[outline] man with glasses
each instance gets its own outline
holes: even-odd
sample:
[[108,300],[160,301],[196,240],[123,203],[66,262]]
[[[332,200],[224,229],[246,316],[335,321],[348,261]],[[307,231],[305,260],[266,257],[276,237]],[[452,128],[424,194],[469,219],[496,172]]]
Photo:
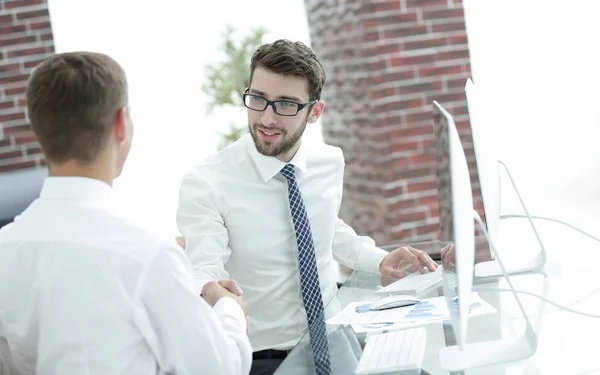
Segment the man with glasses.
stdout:
[[320,98],[325,79],[324,69],[312,50],[300,42],[278,40],[273,43],[260,46],[251,59],[249,87],[242,93],[244,105],[248,108],[249,134],[197,166],[183,178],[177,215],[178,228],[185,238],[187,253],[194,267],[198,293],[206,282],[231,278],[237,281],[246,298],[251,324],[249,334],[254,353],[251,374],[272,374],[304,333],[308,332],[317,374],[331,374],[331,358],[324,320],[339,310],[334,300],[337,289],[334,268],[334,258],[348,267],[397,278],[404,277],[403,266],[412,264],[420,271],[435,270],[435,264],[426,253],[405,246],[390,253],[376,247],[371,238],[359,236],[338,217],[343,187],[344,159],[341,149],[324,144],[311,145],[301,140],[307,125],[315,123],[324,110],[325,104]]

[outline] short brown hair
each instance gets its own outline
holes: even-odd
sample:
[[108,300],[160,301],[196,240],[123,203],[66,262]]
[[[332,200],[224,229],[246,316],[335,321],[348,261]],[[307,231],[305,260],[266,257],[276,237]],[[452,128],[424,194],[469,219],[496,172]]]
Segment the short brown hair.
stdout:
[[256,68],[260,67],[271,72],[283,75],[289,75],[308,79],[309,89],[310,101],[320,99],[321,93],[326,80],[326,75],[323,66],[316,55],[310,48],[300,41],[294,42],[285,39],[281,39],[269,44],[261,45],[254,53],[251,59],[251,65],[250,82],[252,82],[252,77]]
[[27,90],[27,103],[29,119],[48,161],[61,162],[73,159],[86,163],[94,160],[105,145],[108,138],[110,126],[120,108],[128,105],[128,90],[125,72],[117,62],[104,54],[88,52],[70,52],[50,56],[34,69],[29,80]]

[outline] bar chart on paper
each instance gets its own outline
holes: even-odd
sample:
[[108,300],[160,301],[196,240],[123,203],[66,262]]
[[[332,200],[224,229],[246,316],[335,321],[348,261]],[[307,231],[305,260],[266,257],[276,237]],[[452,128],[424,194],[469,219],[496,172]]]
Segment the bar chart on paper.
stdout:
[[433,304],[428,301],[422,301],[414,306],[412,310],[405,316],[405,320],[412,321],[420,320],[422,319],[427,320],[431,320],[442,319],[446,317],[445,311],[440,311],[439,307]]

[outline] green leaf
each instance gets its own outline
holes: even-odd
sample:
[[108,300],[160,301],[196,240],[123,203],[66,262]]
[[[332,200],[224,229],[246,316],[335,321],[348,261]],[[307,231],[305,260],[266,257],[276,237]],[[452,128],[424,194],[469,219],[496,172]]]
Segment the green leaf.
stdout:
[[223,38],[221,48],[224,53],[224,57],[221,61],[211,64],[206,67],[206,80],[202,87],[203,92],[208,96],[209,100],[208,106],[209,112],[216,108],[231,106],[238,106],[242,105],[241,100],[242,91],[249,85],[249,74],[250,60],[257,47],[263,43],[263,38],[267,31],[263,28],[258,28],[251,30],[249,34],[242,37],[241,39],[237,38],[237,30],[231,25],[227,25],[221,37]]

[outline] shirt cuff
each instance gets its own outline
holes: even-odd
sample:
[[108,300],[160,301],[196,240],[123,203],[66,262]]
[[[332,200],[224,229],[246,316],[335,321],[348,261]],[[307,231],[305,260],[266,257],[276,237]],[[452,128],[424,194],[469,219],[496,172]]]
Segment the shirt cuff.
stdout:
[[239,325],[240,329],[247,330],[247,323],[245,314],[242,308],[238,302],[234,298],[230,297],[221,297],[213,307],[213,311],[220,317],[226,316],[231,318],[235,320]]
[[379,268],[382,260],[390,253],[382,249],[374,246],[370,246],[362,249],[360,255],[362,259],[359,263],[362,265],[361,270],[367,272],[378,274],[380,274]]

